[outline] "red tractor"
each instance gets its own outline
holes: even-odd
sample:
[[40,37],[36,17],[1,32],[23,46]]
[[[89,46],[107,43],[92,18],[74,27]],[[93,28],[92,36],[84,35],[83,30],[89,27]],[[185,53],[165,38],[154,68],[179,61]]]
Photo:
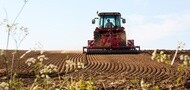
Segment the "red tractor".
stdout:
[[92,24],[95,24],[95,20],[98,19],[99,21],[99,26],[97,27],[96,28],[94,32],[94,39],[92,40],[88,40],[88,46],[83,47],[83,53],[92,54],[117,54],[134,53],[139,53],[140,51],[140,46],[135,46],[134,44],[134,40],[132,39],[128,40],[126,39],[126,35],[125,28],[121,26],[121,19],[123,24],[124,23],[127,21],[123,18],[122,18],[120,13],[118,12],[100,12],[102,13],[98,13],[99,18],[95,18],[92,20]]

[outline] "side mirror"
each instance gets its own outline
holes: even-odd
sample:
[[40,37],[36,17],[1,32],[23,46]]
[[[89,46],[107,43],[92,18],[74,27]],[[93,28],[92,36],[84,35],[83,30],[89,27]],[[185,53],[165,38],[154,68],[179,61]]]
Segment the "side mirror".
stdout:
[[92,24],[95,24],[95,19],[92,19]]
[[123,18],[122,21],[122,23],[126,23],[126,19]]

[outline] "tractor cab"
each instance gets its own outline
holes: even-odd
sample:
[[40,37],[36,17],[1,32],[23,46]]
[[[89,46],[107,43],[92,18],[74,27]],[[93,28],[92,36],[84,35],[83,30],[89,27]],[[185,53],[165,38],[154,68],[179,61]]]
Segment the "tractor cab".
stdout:
[[102,13],[98,13],[99,18],[95,18],[92,20],[92,24],[95,24],[95,19],[99,19],[99,23],[98,28],[121,28],[121,19],[122,19],[122,22],[125,23],[125,19],[122,18],[121,18],[121,14],[118,12],[108,12],[110,13],[106,12],[100,12]]

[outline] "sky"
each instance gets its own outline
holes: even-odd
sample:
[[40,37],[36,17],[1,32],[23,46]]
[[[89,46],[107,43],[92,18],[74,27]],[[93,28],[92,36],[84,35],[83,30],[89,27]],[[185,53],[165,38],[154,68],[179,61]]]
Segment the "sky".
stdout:
[[[18,18],[17,18],[16,22],[18,26],[23,26],[28,28],[29,33],[19,46],[19,49],[28,49],[36,47],[42,48],[46,50],[82,50],[82,46],[87,46],[87,40],[93,39],[93,32],[98,23],[92,24],[91,20],[97,16],[96,11],[102,12],[112,11],[121,13],[122,17],[126,19],[126,23],[121,26],[125,27],[127,39],[134,39],[137,46],[141,46],[141,49],[176,49],[179,42],[185,43],[184,49],[190,49],[190,41],[189,37],[190,33],[190,0],[95,0],[91,1],[87,0],[28,0],[23,10]],[[0,0],[0,23],[3,19],[8,18],[10,24],[13,22],[20,10],[25,0]],[[7,31],[2,24],[0,27],[0,48],[6,48]],[[14,40],[13,34],[10,39],[9,49],[15,49],[16,47]]]

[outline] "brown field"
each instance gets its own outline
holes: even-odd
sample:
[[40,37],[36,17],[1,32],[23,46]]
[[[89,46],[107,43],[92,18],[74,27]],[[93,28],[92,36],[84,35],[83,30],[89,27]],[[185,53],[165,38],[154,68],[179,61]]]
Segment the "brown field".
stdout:
[[[173,66],[164,63],[158,62],[155,60],[151,60],[151,55],[153,51],[151,50],[145,50],[138,54],[105,54],[97,55],[99,54],[89,55],[83,54],[79,52],[76,53],[72,51],[73,52],[51,51],[47,51],[43,53],[49,58],[49,59],[44,62],[46,64],[53,64],[57,66],[58,66],[58,70],[60,74],[61,75],[66,77],[71,76],[75,79],[76,79],[83,76],[84,79],[92,78],[92,79],[97,87],[101,88],[105,86],[109,90],[109,88],[114,88],[119,90],[128,87],[132,83],[129,81],[135,80],[139,80],[144,79],[145,82],[148,82],[153,84],[154,85],[158,85],[163,87],[164,88],[168,88],[168,85],[173,85],[176,79],[180,76],[185,79],[190,78],[185,75],[190,71],[190,69],[186,69],[188,70],[184,72],[177,72],[177,67],[179,63],[183,63],[179,59],[179,57],[177,57],[175,62]],[[30,52],[30,53],[26,55],[26,57],[20,60],[15,60],[14,66],[14,70],[18,75],[19,78],[23,78],[23,80],[26,84],[30,84],[33,82],[27,79],[34,78],[34,74],[31,67],[27,66],[24,62],[30,57],[37,57],[39,54],[39,52]],[[84,63],[85,67],[84,69],[77,69],[79,70],[74,69],[74,67],[69,68],[69,69],[68,73],[64,72],[67,70],[66,69],[65,63],[66,59],[72,60],[72,61],[76,63],[79,62]],[[1,56],[0,58],[0,77],[3,77],[5,74],[5,64],[3,63],[3,59]],[[190,55],[190,51],[185,50],[187,51],[183,51],[179,52],[178,56],[182,54]],[[18,59],[22,54],[26,52],[26,51],[22,50],[24,51],[18,51],[16,59]],[[170,54],[172,58],[174,54],[174,51],[170,50],[165,51],[165,53]],[[186,82],[180,82],[180,85],[173,87],[175,88],[179,88],[184,86]],[[11,59],[11,50],[6,53],[8,54],[7,55],[8,59]],[[56,80],[57,74],[53,73],[54,74],[50,74],[50,76],[54,77]]]

